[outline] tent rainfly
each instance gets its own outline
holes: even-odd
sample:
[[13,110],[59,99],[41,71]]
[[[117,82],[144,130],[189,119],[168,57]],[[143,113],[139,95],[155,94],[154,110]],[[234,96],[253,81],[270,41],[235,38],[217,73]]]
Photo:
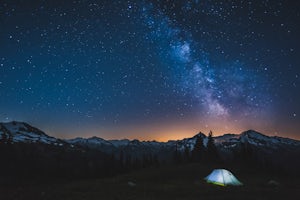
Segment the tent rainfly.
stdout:
[[214,169],[208,176],[204,178],[208,183],[211,183],[216,185],[225,186],[229,185],[238,186],[243,185],[231,172],[225,169]]

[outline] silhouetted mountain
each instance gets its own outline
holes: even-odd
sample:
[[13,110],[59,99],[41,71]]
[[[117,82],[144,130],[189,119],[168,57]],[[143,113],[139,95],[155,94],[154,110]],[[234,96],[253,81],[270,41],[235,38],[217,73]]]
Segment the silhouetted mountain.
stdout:
[[248,130],[238,135],[234,134],[226,134],[222,136],[215,137],[216,144],[224,148],[233,148],[240,143],[248,143],[255,146],[260,147],[264,147],[273,148],[271,149],[279,148],[286,145],[294,147],[300,146],[300,141],[295,140],[287,138],[285,138],[274,136],[273,137],[264,135],[261,133],[257,132],[253,130]]
[[[131,140],[126,139],[118,140],[106,140],[96,136],[89,138],[79,138],[64,140],[49,136],[42,131],[26,123],[13,121],[14,122],[0,123],[0,141],[4,140],[13,143],[42,143],[62,146],[68,144],[72,144],[93,149],[98,149],[110,153],[119,149],[131,151],[144,151],[144,149],[151,152],[157,152],[168,149],[174,149],[177,144],[178,151],[182,151],[186,148],[193,150],[197,137],[202,137],[204,146],[207,146],[207,136],[200,132],[196,135],[190,138],[185,138],[181,140],[170,140],[167,142],[147,141]],[[247,143],[254,146],[264,148],[267,150],[274,150],[282,148],[292,149],[300,147],[300,141],[274,136],[267,136],[253,130],[249,130],[239,134],[227,134],[220,136],[214,137],[214,140],[218,148],[222,150],[228,150],[236,148],[241,144]]]
[[[142,159],[149,161],[155,158],[157,161],[170,162],[174,157],[174,151],[180,156],[189,156],[194,148],[198,137],[203,141],[203,147],[207,149],[208,137],[201,132],[190,138],[185,138],[181,140],[171,140],[167,142],[148,141],[130,140],[126,139],[118,140],[106,140],[98,137],[84,138],[79,138],[64,140],[59,139],[49,136],[42,131],[24,122],[10,122],[8,123],[0,123],[0,144],[6,144],[22,146],[21,144],[27,144],[26,148],[31,145],[44,150],[40,152],[39,156],[43,157],[43,153],[48,157],[52,154],[57,156],[58,152],[62,152],[72,153],[72,158],[76,161],[76,156],[74,152],[81,156],[83,160],[93,163],[93,159],[100,153],[106,160],[111,154],[113,162],[120,160],[122,167],[124,163],[140,163]],[[253,130],[249,130],[238,134],[226,134],[221,136],[213,137],[214,143],[217,149],[220,159],[225,162],[232,161],[250,163],[258,163],[263,166],[273,165],[282,168],[295,168],[300,167],[300,164],[297,158],[300,156],[300,141],[291,139],[273,136],[267,136]],[[93,155],[87,159],[84,152],[88,152]],[[181,158],[187,162],[190,158]],[[287,163],[294,163],[288,166]],[[57,153],[51,153],[52,150]]]
[[[86,138],[78,138],[64,141],[72,144],[84,146],[92,148],[100,149],[106,152],[113,152],[119,149],[134,151],[145,151],[146,148],[149,151],[157,153],[161,151],[172,150],[177,146],[178,151],[183,151],[187,148],[191,151],[194,147],[197,137],[202,137],[204,146],[208,145],[207,144],[207,136],[200,132],[200,133],[190,138],[186,138],[181,140],[171,140],[167,142],[146,141],[132,140],[105,140],[101,138],[95,137],[84,139]],[[219,150],[225,152],[232,151],[239,147],[243,144],[251,145],[257,148],[263,148],[267,151],[273,152],[273,150],[284,149],[289,149],[291,150],[300,148],[300,141],[295,140],[291,139],[274,136],[273,137],[264,135],[258,132],[252,130],[248,130],[240,134],[227,134],[220,136],[214,137],[215,144]]]
[[0,123],[0,141],[14,143],[37,143],[50,144],[63,146],[65,144],[69,144],[64,141],[50,136],[49,136],[42,131],[26,123],[22,122],[21,122],[11,121],[13,122],[4,123]]
[[59,139],[49,136],[42,131],[26,123],[13,121],[8,123],[0,123],[0,161],[1,159],[0,171],[6,173],[0,173],[0,180],[4,182],[8,182],[11,180],[18,181],[19,179],[28,178],[33,179],[46,176],[51,177],[66,177],[70,178],[75,177],[101,177],[110,175],[120,171],[114,163],[114,158],[107,154],[97,150],[91,150],[65,142],[64,140]]

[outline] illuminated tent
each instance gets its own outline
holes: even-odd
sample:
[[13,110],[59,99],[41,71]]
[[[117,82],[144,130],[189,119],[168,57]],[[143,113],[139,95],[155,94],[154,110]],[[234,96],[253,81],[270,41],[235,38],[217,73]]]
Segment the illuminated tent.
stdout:
[[205,179],[208,183],[212,183],[213,184],[223,186],[231,185],[236,186],[242,185],[242,184],[230,171],[223,169],[216,169],[211,172]]

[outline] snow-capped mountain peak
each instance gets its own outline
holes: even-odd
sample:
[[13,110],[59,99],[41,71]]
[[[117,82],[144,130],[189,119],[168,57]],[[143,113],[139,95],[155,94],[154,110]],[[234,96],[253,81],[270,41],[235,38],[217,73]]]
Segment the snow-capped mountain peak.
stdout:
[[[200,132],[192,137],[179,140],[171,140],[167,142],[148,141],[130,140],[126,139],[118,140],[107,140],[95,136],[88,138],[77,138],[65,140],[64,141],[47,135],[42,131],[26,123],[13,121],[14,122],[0,123],[0,142],[9,143],[39,143],[59,145],[61,146],[65,144],[74,145],[92,148],[111,153],[112,152],[124,151],[138,153],[143,153],[148,152],[160,154],[166,152],[171,152],[176,149],[183,152],[187,149],[192,151],[198,138],[201,138],[204,146],[207,146],[208,137],[204,134]],[[267,136],[253,130],[249,130],[238,134],[227,134],[220,136],[214,137],[215,144],[219,150],[231,151],[232,150],[239,147],[244,144],[248,144],[260,148],[274,149],[300,147],[300,141],[273,136]]]
[[48,144],[63,145],[62,141],[53,137],[51,137],[46,134],[42,131],[26,123],[22,122],[12,121],[13,122],[1,123],[0,124],[0,139],[5,143],[17,143],[21,142],[28,143],[43,143]]
[[215,141],[218,146],[225,148],[229,148],[237,146],[239,144],[244,144],[246,143],[255,146],[266,147],[275,149],[279,146],[285,145],[296,146],[300,146],[300,142],[295,140],[273,136],[268,136],[253,130],[250,130],[243,132],[240,134],[226,134],[222,136],[215,137]]
[[240,134],[241,141],[242,140],[246,140],[244,141],[251,139],[249,140],[253,139],[263,141],[269,140],[270,137],[269,137],[258,132],[253,130],[250,130],[246,131]]

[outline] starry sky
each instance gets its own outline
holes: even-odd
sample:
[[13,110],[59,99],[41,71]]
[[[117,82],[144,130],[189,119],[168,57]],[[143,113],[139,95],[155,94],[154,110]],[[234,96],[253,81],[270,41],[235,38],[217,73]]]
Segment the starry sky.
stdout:
[[211,129],[215,135],[227,133],[239,133],[244,130],[253,129],[267,134],[300,139],[300,95],[299,91],[300,61],[300,2],[292,0],[248,0],[151,0],[121,0],[117,1],[107,0],[91,1],[87,0],[59,1],[2,0],[0,4],[0,122],[16,120],[31,123],[53,136],[63,138],[98,136],[107,139],[133,138],[164,141],[192,136],[200,131],[206,133]]

